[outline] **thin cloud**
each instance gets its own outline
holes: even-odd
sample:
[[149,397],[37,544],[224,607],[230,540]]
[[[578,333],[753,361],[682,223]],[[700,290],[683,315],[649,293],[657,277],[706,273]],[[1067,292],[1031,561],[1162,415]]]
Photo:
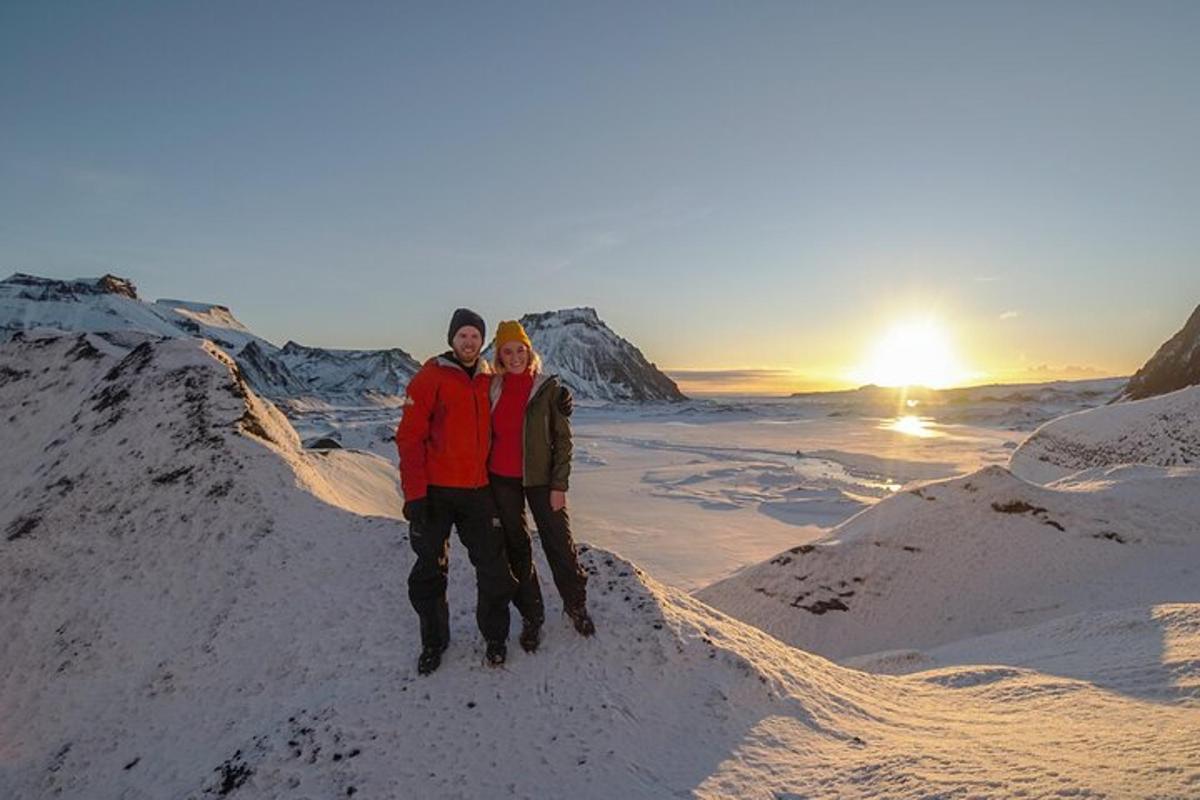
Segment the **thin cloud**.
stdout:
[[1021,316],[1021,312],[1014,310],[1009,310],[1000,314],[999,317],[1000,320],[1007,320],[1016,318]]

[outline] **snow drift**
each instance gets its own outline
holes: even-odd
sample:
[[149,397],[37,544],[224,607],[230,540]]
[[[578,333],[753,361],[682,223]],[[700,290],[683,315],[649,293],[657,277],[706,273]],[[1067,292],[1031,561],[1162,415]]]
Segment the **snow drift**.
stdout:
[[1083,469],[1135,463],[1169,466],[1200,465],[1200,385],[1147,399],[1105,406],[1061,417],[1043,425],[1013,452],[1010,465],[1013,472],[1030,481],[1048,483]]

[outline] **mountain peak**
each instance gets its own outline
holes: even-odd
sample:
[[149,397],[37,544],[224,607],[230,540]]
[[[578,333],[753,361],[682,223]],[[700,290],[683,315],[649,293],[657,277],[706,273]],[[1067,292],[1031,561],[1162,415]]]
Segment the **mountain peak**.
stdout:
[[560,324],[581,323],[607,327],[600,318],[596,310],[591,307],[576,307],[570,308],[527,314],[522,317],[522,325],[526,324],[526,320],[533,324],[543,325],[549,322],[556,322]]
[[549,371],[558,374],[564,383],[581,399],[627,402],[676,402],[686,400],[676,384],[645,357],[637,347],[617,334],[603,322],[593,307],[577,307],[524,315],[520,320]]

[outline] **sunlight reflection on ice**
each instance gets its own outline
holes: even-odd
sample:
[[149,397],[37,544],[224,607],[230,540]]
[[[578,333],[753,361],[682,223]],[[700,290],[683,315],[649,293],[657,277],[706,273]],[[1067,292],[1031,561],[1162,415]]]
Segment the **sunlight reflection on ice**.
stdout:
[[931,418],[912,415],[906,415],[894,419],[886,420],[880,427],[887,430],[891,430],[911,436],[922,438],[941,436],[942,434],[932,428],[933,422]]

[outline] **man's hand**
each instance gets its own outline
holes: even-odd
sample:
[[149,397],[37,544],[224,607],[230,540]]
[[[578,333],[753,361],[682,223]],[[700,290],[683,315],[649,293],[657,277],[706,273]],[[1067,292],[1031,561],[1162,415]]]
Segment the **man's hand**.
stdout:
[[427,510],[426,508],[427,502],[425,498],[421,498],[414,500],[405,502],[402,511],[404,518],[412,524],[419,527],[425,523]]
[[566,508],[566,492],[562,490],[552,489],[550,492],[550,506],[553,512],[557,512]]
[[557,408],[560,414],[566,417],[570,417],[574,409],[574,401],[570,390],[565,387],[560,387],[557,400]]

